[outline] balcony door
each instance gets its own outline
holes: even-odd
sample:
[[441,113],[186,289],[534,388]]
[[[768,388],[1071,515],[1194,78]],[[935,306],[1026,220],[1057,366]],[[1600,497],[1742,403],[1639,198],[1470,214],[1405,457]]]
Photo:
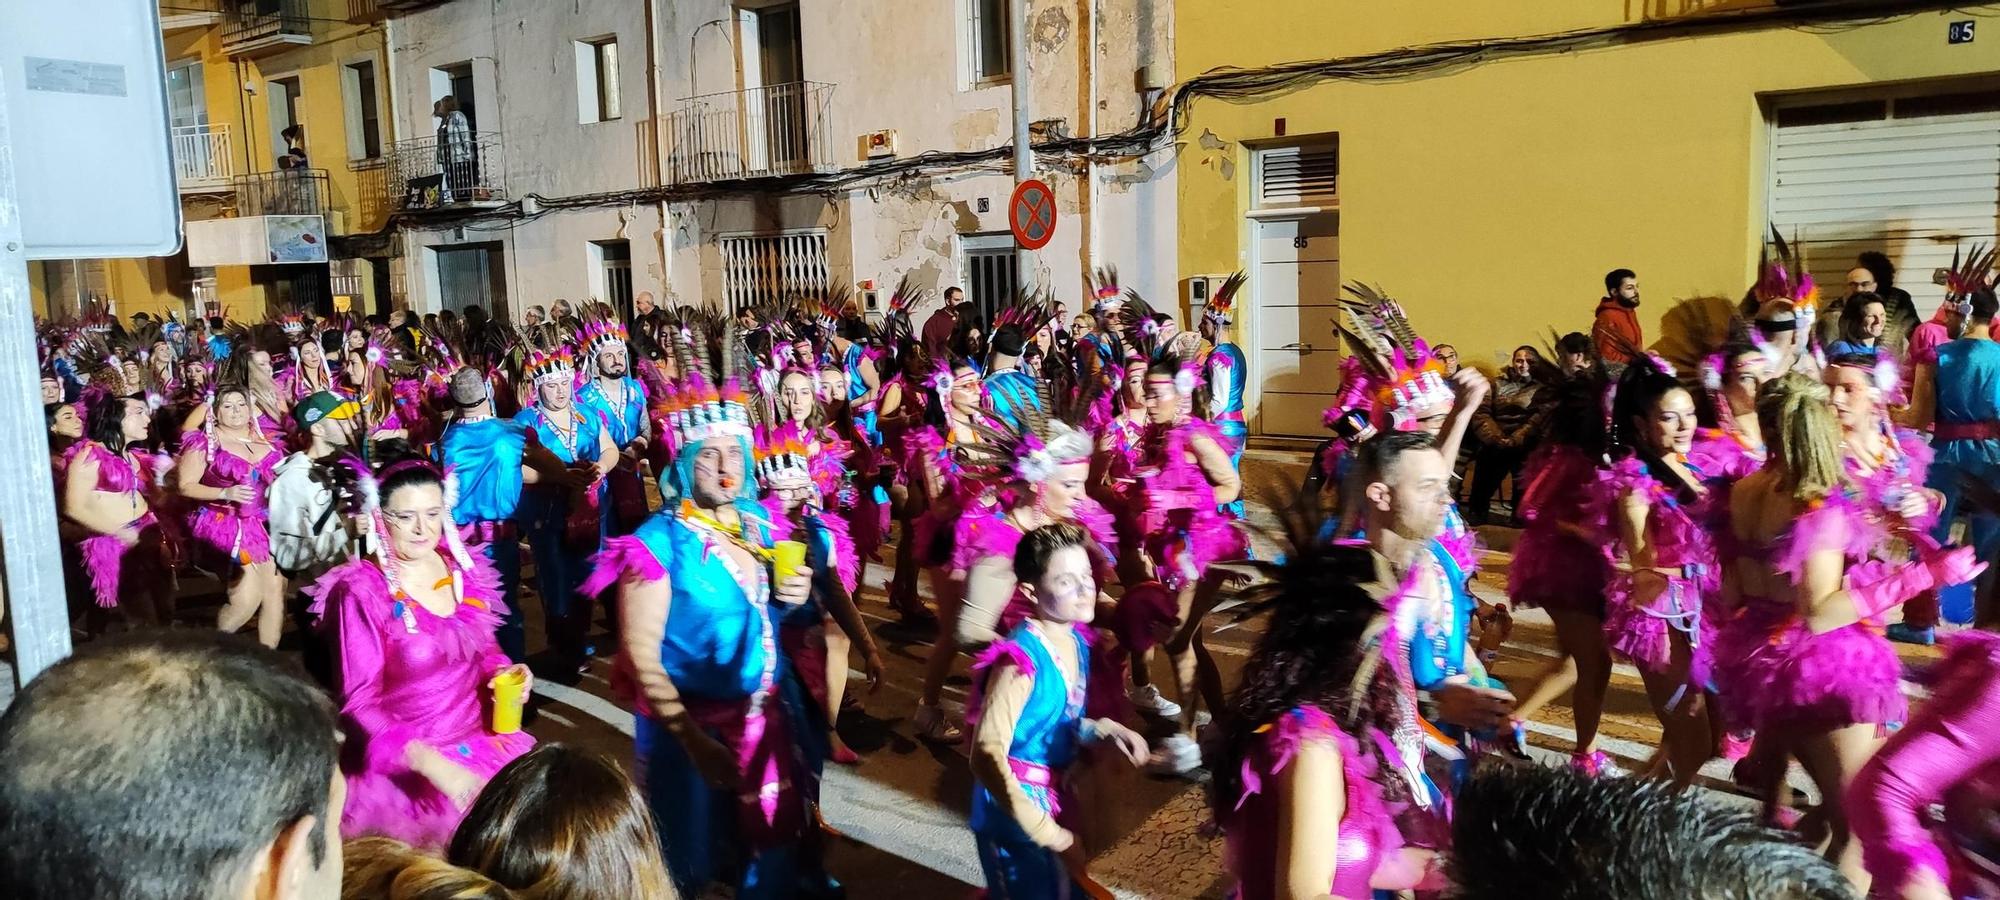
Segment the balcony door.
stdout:
[[743,93],[740,101],[744,134],[745,169],[753,173],[787,172],[809,158],[806,147],[804,73],[799,11],[794,3],[738,10],[744,57],[740,66]]

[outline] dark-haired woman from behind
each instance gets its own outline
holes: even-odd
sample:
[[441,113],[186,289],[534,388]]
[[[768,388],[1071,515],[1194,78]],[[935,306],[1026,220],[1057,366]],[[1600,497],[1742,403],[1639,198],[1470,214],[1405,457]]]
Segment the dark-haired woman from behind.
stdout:
[[347,743],[348,798],[342,822],[344,836],[385,835],[427,850],[442,848],[487,779],[534,743],[526,733],[495,734],[485,709],[496,679],[504,674],[524,680],[523,697],[533,685],[525,667],[510,663],[494,637],[504,613],[497,576],[483,558],[467,553],[450,521],[456,479],[446,479],[428,460],[410,456],[400,442],[388,442],[387,464],[376,473],[378,507],[372,511],[377,553],[331,569],[309,590],[338,663],[337,685]]
[[[1369,642],[1385,623],[1385,613],[1368,586],[1377,580],[1374,559],[1365,547],[1340,546],[1295,556],[1278,578],[1269,625],[1205,750],[1213,812],[1227,839],[1227,865],[1238,881],[1237,896],[1245,900],[1291,897],[1369,898],[1375,892],[1441,888],[1437,853],[1409,845],[1397,823],[1423,789],[1420,774],[1404,771],[1390,746],[1396,734],[1420,727],[1399,693],[1392,667]],[[1392,593],[1394,583],[1377,585]]]
[[484,873],[512,890],[522,900],[591,900],[614,897],[635,900],[674,900],[676,894],[661,855],[659,839],[651,814],[637,787],[614,760],[592,751],[553,742],[538,746],[502,768],[480,794],[450,842],[447,857],[452,863]]

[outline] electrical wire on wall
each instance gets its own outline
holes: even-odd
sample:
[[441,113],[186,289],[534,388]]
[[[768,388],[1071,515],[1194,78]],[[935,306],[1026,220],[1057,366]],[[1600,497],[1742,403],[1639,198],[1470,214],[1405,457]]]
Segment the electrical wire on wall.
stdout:
[[[1171,88],[1166,101],[1130,130],[1094,137],[1060,137],[1033,144],[1039,163],[1089,159],[1106,164],[1134,160],[1169,146],[1186,130],[1189,111],[1197,100],[1212,99],[1232,103],[1254,102],[1336,82],[1385,82],[1437,76],[1475,65],[1510,59],[1589,51],[1641,43],[1783,27],[1818,34],[1841,32],[1904,19],[1926,12],[1958,9],[1950,0],[1828,0],[1803,6],[1778,6],[1526,36],[1445,42],[1413,46],[1348,57],[1291,62],[1252,68],[1218,68],[1195,76]],[[499,230],[563,211],[642,203],[653,204],[766,194],[821,194],[829,198],[847,191],[908,182],[1011,172],[1012,143],[975,151],[932,151],[819,175],[678,185],[556,197],[529,194],[539,208],[524,214],[521,202],[484,210],[406,212],[397,214],[381,232],[346,238],[358,250],[378,239],[383,248],[397,226]]]

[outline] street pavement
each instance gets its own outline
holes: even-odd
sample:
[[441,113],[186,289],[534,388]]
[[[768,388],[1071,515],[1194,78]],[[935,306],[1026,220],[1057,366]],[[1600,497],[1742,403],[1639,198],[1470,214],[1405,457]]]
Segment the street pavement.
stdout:
[[[963,749],[920,742],[911,723],[931,634],[903,625],[887,607],[883,590],[889,568],[871,563],[866,570],[860,607],[883,653],[888,673],[877,691],[868,694],[857,664],[848,693],[860,704],[842,715],[839,732],[862,759],[854,766],[829,765],[822,792],[825,823],[840,836],[830,844],[829,866],[854,897],[972,898],[982,880],[972,838],[964,823],[972,783]],[[1151,777],[1119,761],[1103,761],[1080,778],[1082,807],[1096,811],[1096,824],[1084,838],[1094,854],[1093,875],[1116,896],[1130,898],[1211,898],[1225,895],[1221,842],[1204,826],[1209,817],[1201,779]],[[630,760],[632,715],[610,696],[610,638],[598,633],[599,655],[572,685],[539,677],[526,728],[540,740],[578,744]],[[1636,671],[1621,663],[1613,677],[1598,745],[1627,769],[1642,768],[1659,735]],[[1517,611],[1514,631],[1488,669],[1522,695],[1556,657],[1552,628],[1538,611]],[[1254,523],[1274,525],[1262,500],[1296,481],[1298,456],[1254,451],[1244,461]],[[1573,714],[1565,698],[1544,708],[1529,724],[1535,755],[1543,764],[1560,765],[1574,747]],[[1260,620],[1212,632],[1206,640],[1230,686],[1263,632]],[[1513,532],[1483,528],[1486,552],[1474,590],[1490,600],[1501,600]],[[543,647],[540,602],[531,587],[523,592],[532,648]],[[1700,788],[1733,797],[1726,765],[1717,760],[1706,767]],[[969,685],[962,660],[946,688],[947,704],[963,704]],[[1908,662],[1936,658],[1934,650],[1898,646]],[[1154,682],[1172,685],[1162,661]],[[1277,548],[1261,537],[1254,542],[1266,555]],[[1165,723],[1150,723],[1152,735],[1165,734]],[[199,619],[198,606],[182,619]],[[1795,769],[1793,782],[1806,787]]]

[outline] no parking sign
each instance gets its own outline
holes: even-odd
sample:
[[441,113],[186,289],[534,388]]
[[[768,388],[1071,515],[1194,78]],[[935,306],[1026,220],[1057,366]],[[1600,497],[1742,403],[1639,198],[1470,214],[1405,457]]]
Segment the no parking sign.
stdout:
[[1018,245],[1026,250],[1039,250],[1051,240],[1056,227],[1057,215],[1055,200],[1051,188],[1041,180],[1031,179],[1018,184],[1009,201],[1009,220],[1012,233]]

